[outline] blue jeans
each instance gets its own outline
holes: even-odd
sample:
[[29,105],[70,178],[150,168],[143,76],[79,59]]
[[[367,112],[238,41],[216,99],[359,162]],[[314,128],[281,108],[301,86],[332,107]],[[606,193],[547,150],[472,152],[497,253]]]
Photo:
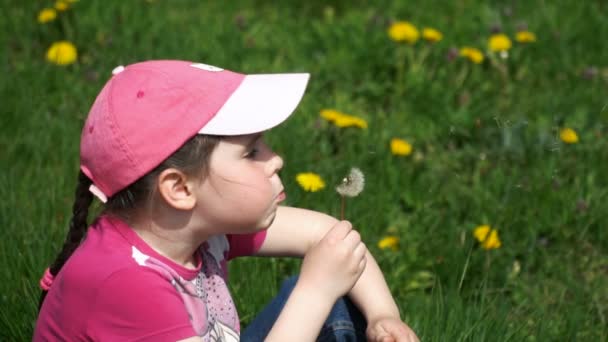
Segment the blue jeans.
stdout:
[[[351,301],[346,297],[342,297],[336,302],[323,326],[316,341],[365,341],[366,320],[361,313]],[[296,283],[298,277],[294,276],[285,280],[278,294],[254,319],[241,334],[241,341],[245,342],[254,341],[263,341],[270,331],[276,321]]]

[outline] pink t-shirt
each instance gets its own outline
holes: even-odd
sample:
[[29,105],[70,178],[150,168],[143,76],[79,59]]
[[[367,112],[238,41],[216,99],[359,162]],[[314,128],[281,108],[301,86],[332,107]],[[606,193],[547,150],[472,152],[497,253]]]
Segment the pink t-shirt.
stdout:
[[196,270],[188,269],[157,253],[149,246],[123,221],[113,217],[102,216],[89,229],[85,240],[68,260],[53,282],[40,312],[34,334],[33,341],[92,341],[174,341],[198,335],[205,341],[238,341],[240,331],[239,318],[227,286],[227,261],[234,257],[254,254],[265,240],[266,231],[242,235],[221,235],[210,238],[200,247],[200,257]]

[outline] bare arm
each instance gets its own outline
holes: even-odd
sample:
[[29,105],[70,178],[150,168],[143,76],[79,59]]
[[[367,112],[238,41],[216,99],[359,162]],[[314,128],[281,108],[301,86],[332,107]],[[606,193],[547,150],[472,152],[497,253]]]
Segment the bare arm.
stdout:
[[281,207],[278,211],[275,220],[267,232],[267,236],[258,255],[275,255],[305,256],[303,261],[299,278],[283,309],[268,336],[266,341],[314,341],[319,333],[336,300],[351,289],[365,268],[366,260],[365,255],[366,249],[359,236],[350,223],[345,221],[340,222],[327,215],[303,209]]
[[275,219],[268,229],[266,238],[256,255],[261,256],[284,256],[303,257],[309,249],[313,247],[327,232],[327,231],[339,221],[333,217],[323,213],[305,209],[291,207],[279,206]]
[[315,341],[318,336],[321,329],[331,310],[333,303],[326,300],[313,290],[308,290],[299,284],[296,284],[277,320],[265,340],[266,342],[297,341]]
[[[328,215],[310,210],[287,207],[279,207],[275,220],[267,232],[267,237],[258,254],[266,256],[294,256],[299,257],[307,255],[339,221]],[[368,323],[368,336],[386,336],[385,330],[393,331],[389,335],[415,335],[406,325],[401,323],[399,310],[390,292],[380,268],[371,254],[365,249],[366,267],[348,294],[364,315]],[[314,334],[318,332],[330,311],[335,300],[318,298],[315,293],[315,288],[306,289],[297,284],[274,328],[273,332],[283,331],[292,333],[290,322],[307,322],[307,329]],[[388,323],[389,327],[385,329],[377,328]],[[313,306],[309,303],[320,303]],[[310,338],[315,340],[316,335]],[[294,336],[306,336],[304,335],[290,335]]]
[[[266,239],[257,255],[268,256],[292,256],[303,257],[311,247],[318,243],[331,227],[338,223],[338,220],[326,214],[310,210],[290,207],[279,207],[275,220],[268,230]],[[366,251],[367,265],[365,270],[349,294],[368,320],[387,315],[399,318],[399,311],[391,295],[380,268],[371,254]]]

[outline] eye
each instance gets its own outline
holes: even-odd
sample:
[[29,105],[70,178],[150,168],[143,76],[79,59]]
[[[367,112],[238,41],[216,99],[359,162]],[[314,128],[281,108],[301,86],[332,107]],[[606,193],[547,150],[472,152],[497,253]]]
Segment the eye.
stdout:
[[259,151],[256,147],[252,147],[245,155],[245,158],[250,159],[254,159],[257,155]]

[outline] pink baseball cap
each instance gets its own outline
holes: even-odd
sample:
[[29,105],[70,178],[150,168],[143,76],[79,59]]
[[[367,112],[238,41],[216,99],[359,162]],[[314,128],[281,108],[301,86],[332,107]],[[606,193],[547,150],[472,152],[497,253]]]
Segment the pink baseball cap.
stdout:
[[289,117],[301,100],[309,78],[307,73],[245,75],[205,64],[186,61],[166,60],[155,60],[114,68],[113,75],[100,92],[91,108],[82,131],[80,150],[80,168],[92,181],[91,191],[104,202],[110,197],[149,172],[165,160],[196,134],[220,135],[229,136],[255,133],[267,130],[279,124]]

